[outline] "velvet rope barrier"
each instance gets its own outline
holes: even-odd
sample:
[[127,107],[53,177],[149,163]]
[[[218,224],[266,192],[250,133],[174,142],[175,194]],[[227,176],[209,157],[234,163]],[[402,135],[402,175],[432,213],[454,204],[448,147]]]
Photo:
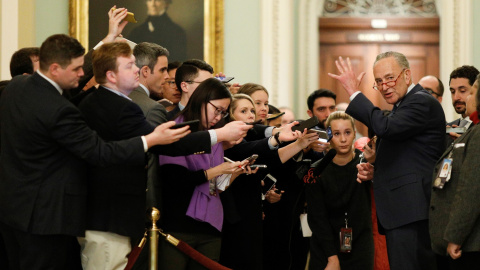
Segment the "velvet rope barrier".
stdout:
[[[150,244],[149,261],[150,259],[149,268],[152,269],[157,269],[158,233],[166,238],[164,239],[174,246],[182,252],[208,269],[213,270],[232,270],[207,257],[196,250],[190,246],[186,243],[168,234],[163,233],[161,229],[156,226],[156,222],[157,222],[160,216],[159,210],[155,208],[151,208],[148,212],[149,218],[152,222],[152,227],[147,230],[150,234]],[[127,265],[124,270],[130,270],[133,266],[139,255],[144,246],[147,239],[147,232],[145,234],[139,245],[133,249],[129,256]]]

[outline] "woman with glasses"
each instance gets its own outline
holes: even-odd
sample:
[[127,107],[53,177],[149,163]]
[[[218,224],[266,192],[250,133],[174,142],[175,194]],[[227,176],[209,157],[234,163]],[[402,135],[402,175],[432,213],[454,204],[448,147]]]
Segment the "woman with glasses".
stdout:
[[[217,179],[226,175],[232,174],[231,178],[235,179],[239,174],[252,171],[246,166],[248,161],[228,163],[223,161],[224,153],[222,143],[213,145],[210,153],[176,157],[165,156],[159,155],[160,170],[162,185],[162,196],[163,210],[161,214],[161,226],[165,232],[184,241],[198,251],[211,259],[218,261],[220,256],[221,234],[223,223],[223,209],[217,188]],[[227,88],[218,79],[210,78],[201,83],[191,97],[185,108],[175,120],[178,123],[199,119],[198,130],[209,130],[227,115],[232,97]],[[160,269],[204,269],[201,265],[179,251],[165,241],[160,241],[159,262]]]

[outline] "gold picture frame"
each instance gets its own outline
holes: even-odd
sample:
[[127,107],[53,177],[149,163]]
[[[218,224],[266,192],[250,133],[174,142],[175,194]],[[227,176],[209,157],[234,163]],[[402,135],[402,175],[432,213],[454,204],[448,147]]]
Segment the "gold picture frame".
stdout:
[[[224,63],[224,0],[204,0],[204,33],[203,50],[204,60],[214,67],[215,72],[223,71]],[[79,40],[87,49],[89,46],[89,0],[69,0],[69,35]]]

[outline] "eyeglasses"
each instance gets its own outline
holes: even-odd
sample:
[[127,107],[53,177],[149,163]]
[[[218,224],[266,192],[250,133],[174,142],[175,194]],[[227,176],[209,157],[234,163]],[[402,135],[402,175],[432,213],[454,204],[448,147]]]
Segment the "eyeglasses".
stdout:
[[377,82],[374,83],[373,88],[373,89],[378,91],[383,90],[385,84],[388,88],[394,87],[399,79],[401,74],[407,69],[405,67],[400,73],[395,80],[385,82],[385,83],[381,82],[379,86]]
[[225,110],[223,110],[219,108],[213,104],[209,101],[208,103],[211,105],[216,109],[214,113],[215,115],[216,116],[221,115],[223,119],[224,118],[227,117],[229,113]]
[[442,96],[431,89],[429,88],[425,88],[425,89],[428,93],[432,95],[436,95],[437,97]]
[[165,84],[168,84],[171,88],[172,86],[172,88],[176,86],[175,81],[165,81]]
[[191,84],[198,83],[199,84],[203,82],[193,81],[185,81],[186,83]]

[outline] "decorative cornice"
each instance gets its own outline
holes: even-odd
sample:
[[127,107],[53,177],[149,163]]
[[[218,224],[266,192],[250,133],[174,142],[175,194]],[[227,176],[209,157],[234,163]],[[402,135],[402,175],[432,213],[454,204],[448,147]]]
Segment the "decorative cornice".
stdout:
[[394,16],[403,17],[438,17],[435,2],[435,0],[358,0],[354,1],[346,0],[326,0],[324,5],[323,16],[326,17],[339,17],[343,16],[352,17],[374,17],[383,16],[396,17]]

